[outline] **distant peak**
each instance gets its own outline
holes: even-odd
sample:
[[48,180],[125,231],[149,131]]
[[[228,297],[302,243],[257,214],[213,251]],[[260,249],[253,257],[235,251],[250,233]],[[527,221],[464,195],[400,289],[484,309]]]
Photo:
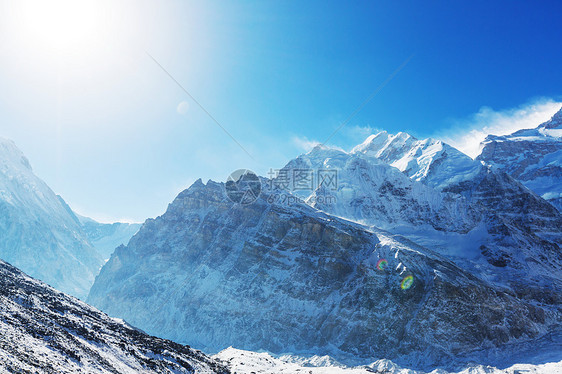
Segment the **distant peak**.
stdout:
[[377,139],[387,139],[390,135],[388,132],[383,130],[375,134],[370,135],[364,142],[365,143],[371,142]]
[[562,107],[553,115],[552,119],[556,119],[561,120],[562,118]]
[[189,191],[191,192],[203,189],[205,186],[201,178],[199,178],[189,186],[185,191]]
[[312,150],[314,151],[314,150],[318,151],[319,150],[324,150],[332,148],[322,143],[319,143],[315,145]]
[[330,146],[323,144],[318,144],[311,148],[313,149],[306,154],[311,155],[315,155],[320,153],[331,152],[342,152],[344,151],[340,148],[334,146]]
[[388,133],[387,131],[380,131],[380,132],[373,134],[369,135],[362,144],[366,144],[371,142],[375,140],[375,139],[386,138],[387,138],[389,134]]
[[29,161],[20,149],[16,145],[13,141],[5,138],[0,137],[0,158],[7,161],[8,159],[14,165],[22,166],[27,169],[31,171],[32,169]]
[[383,136],[387,136],[388,134],[388,132],[384,130],[382,131],[381,131],[375,134],[369,136],[367,139],[372,139]]
[[205,184],[200,177],[191,185],[186,189],[180,192],[176,198],[171,204],[172,206],[176,200],[182,200],[183,198],[197,196],[206,195],[209,199],[212,195],[216,200],[216,198],[222,190],[224,184],[216,182],[210,179]]
[[389,136],[390,136],[387,131],[381,131],[381,132],[368,136],[365,141],[358,145],[353,148],[351,152],[354,153],[359,152],[363,152],[367,151],[371,148],[380,146],[381,145],[388,140]]
[[403,139],[405,140],[411,138],[415,140],[416,140],[416,138],[409,134],[405,132],[399,132],[393,137],[396,139]]
[[422,142],[428,145],[437,144],[441,144],[446,147],[451,147],[450,145],[442,141],[442,140],[430,137],[429,138],[423,139]]

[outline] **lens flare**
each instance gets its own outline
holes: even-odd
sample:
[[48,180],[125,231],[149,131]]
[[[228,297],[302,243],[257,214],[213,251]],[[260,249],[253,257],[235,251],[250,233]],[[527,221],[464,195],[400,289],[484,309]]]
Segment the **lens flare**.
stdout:
[[381,259],[377,262],[376,266],[378,270],[383,271],[385,271],[384,270],[388,264],[388,261],[385,259]]
[[408,275],[401,281],[401,285],[400,286],[402,290],[406,290],[408,289],[413,285],[414,279],[412,275]]

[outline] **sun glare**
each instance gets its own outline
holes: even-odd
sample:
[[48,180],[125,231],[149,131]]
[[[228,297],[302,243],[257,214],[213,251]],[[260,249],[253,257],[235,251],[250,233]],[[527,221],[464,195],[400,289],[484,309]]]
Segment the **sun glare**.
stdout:
[[58,52],[73,51],[86,48],[95,42],[96,36],[102,31],[99,16],[99,9],[94,1],[66,0],[54,0],[52,1],[22,1],[20,12],[20,26],[28,41],[37,43],[39,47]]

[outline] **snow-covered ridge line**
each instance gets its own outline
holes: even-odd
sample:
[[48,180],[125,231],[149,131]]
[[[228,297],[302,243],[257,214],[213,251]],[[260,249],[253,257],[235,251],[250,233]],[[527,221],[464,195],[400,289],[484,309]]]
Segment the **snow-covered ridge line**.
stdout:
[[352,367],[342,365],[328,356],[315,356],[307,358],[296,356],[287,355],[279,357],[268,353],[247,351],[237,349],[230,347],[213,356],[228,365],[232,371],[241,374],[280,374],[284,373],[321,374],[369,374],[373,373],[398,374],[500,374],[513,373],[558,374],[562,373],[562,355],[557,355],[553,349],[552,354],[545,362],[508,364],[497,367],[479,364],[472,364],[458,370],[450,371],[442,369],[436,369],[429,372],[410,369],[396,364],[389,360],[383,359],[364,365]]

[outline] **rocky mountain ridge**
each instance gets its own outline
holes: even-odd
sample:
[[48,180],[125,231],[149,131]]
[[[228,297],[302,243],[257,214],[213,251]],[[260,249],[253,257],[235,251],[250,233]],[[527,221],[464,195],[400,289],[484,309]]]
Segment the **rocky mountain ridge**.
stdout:
[[5,262],[0,261],[0,371],[14,373],[207,373],[229,373],[228,369],[220,363],[189,347],[147,335],[122,321],[111,318],[77,299],[66,295],[28,276]]

